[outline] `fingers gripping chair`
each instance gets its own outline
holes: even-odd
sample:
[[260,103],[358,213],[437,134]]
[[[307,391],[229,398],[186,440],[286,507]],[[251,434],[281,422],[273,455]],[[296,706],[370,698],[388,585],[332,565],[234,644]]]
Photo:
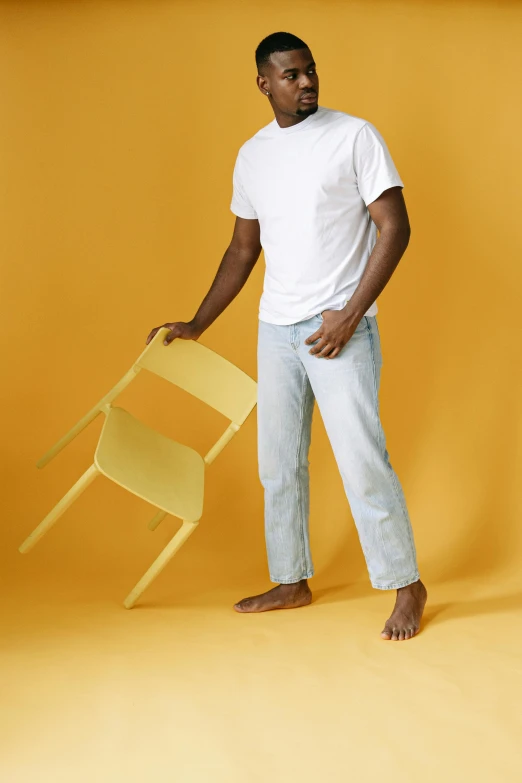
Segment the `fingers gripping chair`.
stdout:
[[[24,553],[30,550],[95,478],[101,474],[159,509],[147,526],[154,531],[168,513],[183,520],[181,527],[124,600],[125,608],[131,608],[143,592],[170,560],[195,529],[202,515],[203,508],[205,468],[213,461],[238,430],[256,405],[257,385],[253,379],[227,360],[196,341],[176,339],[168,346],[162,345],[169,328],[162,327],[121,380],[64,436],[36,463],[42,469],[77,435],[102,412],[106,416],[95,452],[93,463],[21,545],[19,551]],[[171,382],[217,410],[232,422],[204,458],[193,449],[171,439],[148,427],[121,407],[113,407],[112,402],[143,368]]]

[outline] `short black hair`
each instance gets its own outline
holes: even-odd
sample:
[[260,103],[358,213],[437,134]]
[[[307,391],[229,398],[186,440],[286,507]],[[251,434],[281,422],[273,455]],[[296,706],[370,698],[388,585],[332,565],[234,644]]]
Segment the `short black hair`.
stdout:
[[271,54],[276,52],[289,51],[305,48],[309,48],[306,43],[296,36],[287,32],[276,32],[264,38],[257,47],[255,54],[256,63],[259,74],[269,63]]

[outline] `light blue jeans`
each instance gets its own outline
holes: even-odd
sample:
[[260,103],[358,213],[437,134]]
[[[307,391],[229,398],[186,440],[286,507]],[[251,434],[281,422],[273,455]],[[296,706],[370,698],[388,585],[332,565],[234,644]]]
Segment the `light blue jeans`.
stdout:
[[390,463],[379,413],[378,395],[382,358],[376,317],[363,316],[352,337],[337,356],[330,360],[312,355],[304,341],[320,327],[324,317],[320,314],[288,326],[258,321],[258,401],[257,405],[259,478],[264,489],[266,546],[271,581],[286,584],[312,577],[314,573],[309,541],[309,454],[313,408],[317,401],[357,529],[372,586],[378,589],[396,589],[417,581],[419,577],[413,533],[401,485]]

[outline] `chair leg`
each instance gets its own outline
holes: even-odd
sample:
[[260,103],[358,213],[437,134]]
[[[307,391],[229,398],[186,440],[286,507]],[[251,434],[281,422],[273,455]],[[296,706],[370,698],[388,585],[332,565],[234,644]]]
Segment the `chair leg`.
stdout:
[[159,574],[177,551],[197,527],[198,523],[192,523],[184,520],[182,526],[163,550],[129,594],[124,601],[125,608],[130,609],[145,590]]
[[168,514],[166,511],[160,510],[152,519],[148,524],[148,528],[152,531],[154,531]]
[[42,521],[22,544],[19,548],[20,553],[25,553],[31,549],[37,542],[55,523],[58,519],[76,499],[100,473],[93,463],[89,468],[78,480]]

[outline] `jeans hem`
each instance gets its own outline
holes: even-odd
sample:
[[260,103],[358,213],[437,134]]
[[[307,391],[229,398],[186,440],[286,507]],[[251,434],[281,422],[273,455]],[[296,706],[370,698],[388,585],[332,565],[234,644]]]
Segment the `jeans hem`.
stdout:
[[270,581],[281,584],[290,584],[298,582],[304,579],[310,578],[314,575],[314,571],[308,571],[304,575],[296,577],[289,577],[281,579],[275,578],[270,574]]
[[382,585],[372,582],[372,586],[376,589],[382,590],[397,589],[404,587],[417,581],[419,581],[420,577],[418,573],[416,575],[409,579],[404,580],[400,582],[394,582],[388,585]]

